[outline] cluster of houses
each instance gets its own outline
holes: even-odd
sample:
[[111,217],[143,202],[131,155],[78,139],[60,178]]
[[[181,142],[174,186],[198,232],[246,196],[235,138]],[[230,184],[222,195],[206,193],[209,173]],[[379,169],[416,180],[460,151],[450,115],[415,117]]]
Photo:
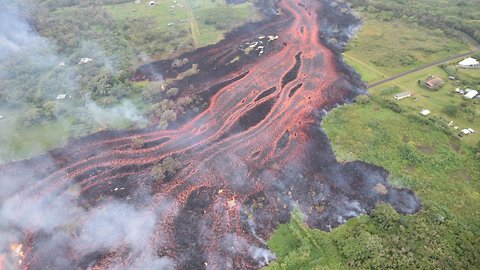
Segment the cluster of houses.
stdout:
[[455,92],[462,95],[467,99],[480,98],[479,92],[477,90],[469,89],[468,88],[464,90],[456,87]]
[[[480,98],[480,96],[476,90],[469,89],[463,90],[457,87],[456,92],[463,95],[466,99],[471,99],[475,97]],[[402,92],[394,95],[393,94],[393,98],[396,100],[401,100],[412,97],[412,93],[410,92]],[[460,130],[458,136],[463,137],[463,136],[475,133],[475,131],[471,128],[467,128]],[[422,109],[419,113],[423,116],[427,116],[431,114],[431,111],[427,109]],[[448,125],[448,126],[452,126],[453,125],[453,121],[451,121]],[[459,127],[455,126],[454,129],[459,131]]]
[[79,64],[86,64],[93,61],[93,59],[89,58],[81,58],[79,62]]
[[273,41],[279,39],[278,35],[271,35],[265,36],[261,35],[263,36],[259,36],[257,41],[249,42],[245,42],[246,47],[244,46],[240,46],[240,49],[247,53],[252,50],[257,51],[258,51],[258,55],[261,56],[264,52],[265,48],[265,44],[266,45]]

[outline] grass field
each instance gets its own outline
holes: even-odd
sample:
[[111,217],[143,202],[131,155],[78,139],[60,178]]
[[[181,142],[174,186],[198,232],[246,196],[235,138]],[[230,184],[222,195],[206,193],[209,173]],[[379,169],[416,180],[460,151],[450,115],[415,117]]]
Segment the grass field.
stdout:
[[66,143],[70,135],[68,131],[71,125],[68,121],[57,121],[26,128],[19,127],[18,123],[21,112],[7,111],[4,116],[6,117],[0,121],[0,163],[6,161],[17,160],[27,158],[33,155],[43,153],[52,148],[60,146]]
[[400,215],[390,207],[383,205],[377,207],[372,214],[353,219],[329,233],[307,228],[297,214],[289,224],[281,225],[268,242],[270,248],[277,254],[278,260],[267,269],[448,269],[471,268],[479,264],[480,209],[471,206],[480,204],[480,171],[475,151],[454,137],[449,136],[439,129],[429,127],[410,116],[394,112],[373,101],[367,104],[355,104],[342,107],[331,112],[323,122],[323,126],[332,144],[338,159],[344,162],[355,160],[361,160],[384,167],[391,173],[390,181],[393,185],[412,188],[422,200],[422,210],[414,215]]
[[[5,117],[0,120],[0,163],[28,158],[45,152],[53,148],[63,146],[69,139],[84,136],[105,129],[123,129],[133,127],[141,128],[145,126],[145,122],[134,119],[129,119],[124,114],[126,109],[119,107],[116,109],[102,109],[98,107],[100,109],[91,109],[83,108],[82,116],[78,115],[74,111],[71,115],[66,115],[54,120],[43,121],[37,124],[30,126],[23,125],[22,118],[25,112],[22,110],[4,110],[0,113]],[[146,110],[139,101],[133,100],[132,101],[138,110]]]
[[369,15],[365,12],[362,12],[364,23],[358,32],[357,37],[352,40],[344,54],[346,61],[354,67],[362,76],[363,80],[369,83],[377,81],[408,70],[458,54],[469,51],[474,47],[466,37],[465,40],[448,36],[439,29],[433,30],[419,25],[398,20],[388,21],[381,21]]
[[[177,0],[173,1],[157,1],[155,6],[149,6],[145,0],[142,4],[134,4],[133,2],[106,6],[106,8],[120,23],[124,23],[127,19],[150,18],[155,18],[155,24],[145,25],[143,29],[138,29],[138,31],[150,31],[153,29],[160,31],[178,31],[182,29],[188,29],[189,35],[184,39],[192,40],[196,48],[201,47],[215,43],[223,38],[224,33],[246,22],[260,20],[262,17],[254,7],[252,3],[247,2],[239,5],[228,5],[221,1],[201,0],[197,1],[187,0]],[[219,18],[226,13],[230,15],[228,19],[229,28],[220,30],[211,25],[205,24],[205,14],[208,12],[218,13]]]

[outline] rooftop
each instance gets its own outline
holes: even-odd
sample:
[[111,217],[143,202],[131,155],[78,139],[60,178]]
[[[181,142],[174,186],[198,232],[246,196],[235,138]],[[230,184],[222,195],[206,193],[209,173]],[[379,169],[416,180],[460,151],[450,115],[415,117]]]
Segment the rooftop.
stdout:
[[474,58],[470,57],[465,59],[460,62],[459,61],[459,65],[464,66],[468,66],[479,65],[479,62]]

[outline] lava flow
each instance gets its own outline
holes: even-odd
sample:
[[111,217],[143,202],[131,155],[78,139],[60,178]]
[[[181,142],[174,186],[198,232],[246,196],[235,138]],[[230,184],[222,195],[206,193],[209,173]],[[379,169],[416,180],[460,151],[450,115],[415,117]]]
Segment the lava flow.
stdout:
[[[71,142],[66,146],[29,160],[8,164],[0,168],[2,175],[8,176],[9,196],[1,199],[2,217],[27,248],[22,253],[21,268],[29,269],[258,269],[276,257],[266,247],[265,241],[279,224],[288,222],[295,207],[302,211],[309,226],[327,230],[363,213],[368,213],[378,202],[389,202],[401,213],[413,213],[419,209],[420,203],[411,190],[392,188],[386,181],[389,172],[379,167],[360,162],[338,163],[327,138],[318,124],[325,111],[354,97],[357,92],[356,82],[339,61],[339,56],[326,43],[327,31],[322,13],[339,14],[329,2],[282,0],[279,4],[282,14],[249,32],[230,38],[216,45],[201,49],[191,54],[191,62],[199,62],[200,74],[181,80],[186,84],[193,84],[189,91],[209,96],[209,107],[175,129],[163,131],[149,129],[132,131],[105,131]],[[269,52],[244,61],[236,68],[223,65],[238,49],[238,42],[257,39],[261,33],[280,36]],[[151,176],[152,168],[168,157],[172,157],[184,163],[182,169],[161,182]],[[135,139],[144,142],[143,147],[130,147]],[[150,78],[151,74],[140,73],[135,78]],[[215,62],[210,69],[200,61]]]

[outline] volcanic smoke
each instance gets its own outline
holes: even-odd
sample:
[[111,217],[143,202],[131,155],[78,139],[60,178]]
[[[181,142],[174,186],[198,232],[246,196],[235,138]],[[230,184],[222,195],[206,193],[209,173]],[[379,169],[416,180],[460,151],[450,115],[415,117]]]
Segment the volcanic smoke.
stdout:
[[[184,95],[195,93],[209,99],[209,108],[169,130],[104,131],[71,142],[63,148],[55,149],[44,155],[0,167],[3,182],[9,187],[0,199],[2,232],[7,230],[14,240],[16,259],[21,269],[258,269],[276,258],[266,247],[265,241],[279,224],[288,222],[295,207],[302,211],[309,226],[328,230],[343,223],[348,219],[370,211],[379,202],[390,202],[400,213],[414,213],[421,205],[412,190],[392,188],[387,182],[388,172],[379,167],[360,162],[337,163],[328,140],[318,124],[326,110],[352,99],[359,92],[358,81],[341,62],[329,35],[340,31],[331,24],[331,19],[343,20],[338,9],[347,7],[327,2],[283,0],[277,5],[283,13],[254,27],[244,27],[228,36],[224,41],[188,54],[190,61],[199,65],[200,73],[180,81]],[[279,35],[264,54],[243,58],[237,63],[227,65],[240,51],[239,46],[257,39],[261,35]],[[156,181],[151,175],[152,167],[162,162],[167,156],[183,162],[183,169],[162,181]],[[134,79],[153,79],[159,74],[173,78],[177,74],[162,61],[140,68]],[[143,147],[131,147],[136,139],[144,142]],[[0,266],[5,259],[0,256]]]

